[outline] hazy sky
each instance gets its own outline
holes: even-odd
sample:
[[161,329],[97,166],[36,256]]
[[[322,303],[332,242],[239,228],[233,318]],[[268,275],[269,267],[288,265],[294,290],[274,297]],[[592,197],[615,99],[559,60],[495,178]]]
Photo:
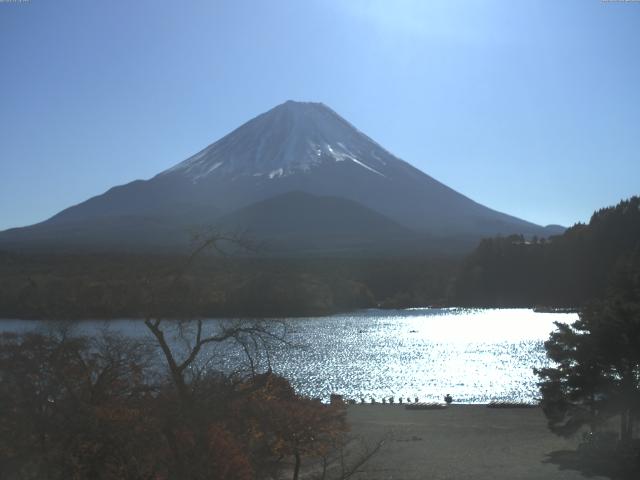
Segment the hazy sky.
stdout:
[[541,224],[586,222],[593,210],[640,192],[640,2],[574,1],[491,1],[361,0],[292,1],[85,0],[0,0],[0,229],[34,223],[116,185],[151,176],[189,156],[256,115],[288,99],[324,102],[391,152],[480,203]]

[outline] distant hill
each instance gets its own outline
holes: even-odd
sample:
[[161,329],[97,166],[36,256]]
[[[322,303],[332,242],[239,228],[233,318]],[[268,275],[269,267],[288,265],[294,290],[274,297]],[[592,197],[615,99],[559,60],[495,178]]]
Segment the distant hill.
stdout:
[[552,237],[548,240],[531,241],[520,236],[509,236],[484,239],[473,253],[469,255],[456,279],[452,302],[456,304],[481,306],[525,306],[548,305],[573,307],[582,305],[588,301],[602,297],[623,272],[631,270],[633,275],[640,276],[640,196],[621,201],[618,205],[599,210],[593,214],[588,224],[576,224],[561,235]]
[[243,231],[250,237],[263,240],[262,251],[266,253],[275,253],[295,251],[320,251],[328,254],[346,252],[359,252],[364,253],[387,252],[402,244],[417,251],[424,237],[384,216],[353,201],[338,197],[316,196],[301,192],[288,192],[241,208],[220,218],[216,223],[219,229],[225,231]]
[[[484,236],[517,234],[544,236],[559,232],[560,227],[543,227],[480,205],[393,155],[322,103],[288,101],[253,119],[191,157],[148,180],[139,180],[120,186],[66,209],[44,222],[28,227],[0,232],[0,247],[9,249],[160,250],[185,249],[189,243],[189,232],[207,226],[240,224],[250,230],[265,234],[290,252],[329,251],[334,249],[358,251],[362,246],[382,246],[401,252],[418,236],[423,236],[422,249],[461,251],[468,248]],[[280,222],[275,207],[292,212],[287,223]],[[264,212],[281,230],[269,227],[257,212]],[[343,203],[332,206],[327,198],[341,199]],[[296,203],[300,200],[309,210],[305,214]],[[326,215],[326,208],[333,208],[333,219]],[[313,242],[305,231],[314,231]],[[291,235],[285,241],[284,231]]]

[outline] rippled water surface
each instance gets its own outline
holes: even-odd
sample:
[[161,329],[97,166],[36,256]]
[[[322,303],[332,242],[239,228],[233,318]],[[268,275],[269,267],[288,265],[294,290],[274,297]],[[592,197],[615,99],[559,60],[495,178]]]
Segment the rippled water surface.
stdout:
[[[398,311],[371,310],[325,317],[286,319],[289,340],[302,347],[277,348],[273,353],[273,369],[291,379],[299,391],[311,396],[327,399],[332,391],[357,400],[363,398],[368,402],[372,397],[379,401],[384,397],[419,397],[422,402],[439,400],[448,392],[460,403],[483,403],[493,400],[534,401],[538,394],[533,368],[547,365],[543,344],[554,328],[553,321],[571,322],[578,318],[576,314],[556,313],[537,313],[527,309],[411,309]],[[130,320],[109,321],[109,328],[134,336],[147,336],[143,322]],[[0,330],[21,330],[43,327],[39,323],[6,320],[0,323]],[[239,355],[227,349],[221,357],[221,365],[229,367]],[[81,324],[80,329],[86,332],[105,327],[105,323],[88,321]]]

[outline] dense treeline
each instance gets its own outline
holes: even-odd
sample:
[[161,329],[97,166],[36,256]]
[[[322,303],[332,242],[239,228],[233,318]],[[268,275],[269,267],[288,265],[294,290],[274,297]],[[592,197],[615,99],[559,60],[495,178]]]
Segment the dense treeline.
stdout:
[[433,305],[516,307],[544,306],[579,307],[590,299],[602,297],[613,276],[640,252],[640,198],[634,197],[617,205],[596,211],[588,224],[577,224],[560,236],[543,239],[514,236],[484,239],[466,259],[451,257],[428,258],[403,256],[343,258],[263,258],[256,256],[202,257],[177,284],[172,282],[175,273],[186,261],[184,256],[119,254],[24,254],[0,252],[0,318],[96,318],[139,317],[169,289],[178,290],[180,301],[164,302],[162,314],[169,317],[194,316],[274,316],[317,315],[362,308],[399,308]]
[[594,213],[588,224],[578,224],[568,229],[563,235],[544,239],[527,240],[521,236],[513,236],[484,239],[477,248],[465,261],[457,277],[452,293],[451,302],[462,305],[487,306],[554,306],[577,307],[594,298],[601,298],[617,273],[631,264],[633,256],[640,252],[640,197],[634,197],[613,207],[602,209]]
[[[174,275],[186,261],[184,256],[146,256],[127,254],[27,255],[0,253],[0,318],[97,318],[142,317],[151,303],[158,304],[158,298],[169,297],[180,301],[164,302],[162,314],[169,317],[214,316],[274,316],[323,314],[360,308],[421,306],[445,302],[451,279],[457,267],[456,260],[394,257],[382,258],[275,258],[201,257],[177,283],[172,282]],[[167,296],[160,293],[168,289],[179,290]]]

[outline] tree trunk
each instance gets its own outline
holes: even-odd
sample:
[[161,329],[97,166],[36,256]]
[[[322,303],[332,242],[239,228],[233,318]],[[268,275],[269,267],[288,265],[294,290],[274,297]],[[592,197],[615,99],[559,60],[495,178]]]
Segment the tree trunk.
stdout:
[[628,409],[624,409],[621,413],[620,437],[621,443],[626,443],[630,442],[631,438],[631,430],[630,425],[631,417],[630,413]]
[[295,463],[293,476],[293,480],[298,480],[300,467],[301,463],[301,457],[299,453],[295,451],[294,455],[295,459]]
[[183,462],[177,440],[171,427],[169,426],[165,426],[163,433],[167,441],[171,455],[173,458],[173,468],[169,467],[170,471],[173,470],[177,478],[186,478],[186,471],[184,462]]
[[167,341],[164,336],[164,332],[160,329],[158,325],[154,325],[152,321],[146,320],[145,323],[154,336],[155,336],[167,362],[169,372],[176,388],[184,411],[188,406],[190,395],[182,372],[175,359]]
[[632,410],[630,408],[627,412],[627,439],[630,443],[631,442],[633,438],[633,432],[634,420],[635,418]]

